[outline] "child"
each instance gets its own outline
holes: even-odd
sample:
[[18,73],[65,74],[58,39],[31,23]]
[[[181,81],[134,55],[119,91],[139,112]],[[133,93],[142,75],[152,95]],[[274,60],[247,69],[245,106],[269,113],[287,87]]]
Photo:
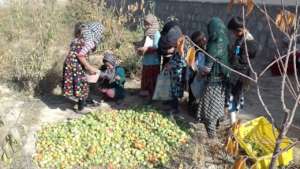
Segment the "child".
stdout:
[[[196,52],[194,60],[189,67],[188,72],[189,70],[189,98],[188,100],[190,112],[192,115],[196,117],[196,113],[194,109],[195,107],[196,109],[196,99],[200,99],[198,98],[201,94],[199,92],[203,91],[204,85],[204,77],[203,72],[205,65],[205,55],[200,49],[199,51],[197,47],[194,47]],[[203,33],[199,31],[195,31],[191,36],[191,40],[199,47],[204,50],[205,50],[207,41],[207,39]],[[194,86],[192,86],[192,82],[194,85],[196,84],[201,86],[196,86],[194,87],[197,87],[197,90],[193,90]]]
[[175,54],[177,45],[177,41],[182,34],[182,32],[180,28],[178,23],[174,21],[168,21],[164,26],[161,32],[161,37],[158,44],[158,51],[159,55],[161,55],[163,59],[162,67],[164,68],[165,66],[169,61],[171,57]]
[[144,46],[137,49],[138,54],[143,55],[143,64],[142,73],[141,86],[141,90],[140,95],[146,97],[150,97],[151,99],[154,92],[157,76],[159,75],[160,71],[160,64],[161,60],[159,55],[157,54],[157,50],[158,44],[160,37],[159,27],[159,23],[157,19],[154,15],[150,14],[149,14],[145,17],[144,21],[145,31],[145,41]]
[[[245,40],[247,45],[248,50],[249,58],[252,59],[256,56],[257,46],[256,42],[253,37],[248,30],[243,28],[243,19],[240,17],[234,17],[229,21],[228,25],[228,29],[233,32],[233,33],[237,39],[236,40],[233,49],[233,51],[229,59],[231,67],[236,70],[248,76],[250,75],[250,70],[248,62],[247,57],[245,46]],[[230,115],[231,123],[235,123],[237,114],[242,107],[244,103],[244,99],[243,94],[245,90],[248,85],[248,80],[236,74],[232,73],[230,79],[230,80],[226,102]]]
[[175,21],[170,21],[164,25],[163,29],[161,33],[161,37],[159,41],[158,50],[159,54],[163,56],[163,63],[162,67],[163,71],[167,71],[170,73],[171,83],[171,87],[170,85],[171,91],[172,100],[171,103],[172,109],[171,113],[175,113],[175,114],[179,112],[179,100],[182,96],[183,98],[184,84],[184,72],[186,65],[185,61],[183,57],[183,51],[182,51],[184,43],[184,37],[178,23],[174,22]]
[[99,85],[99,90],[102,94],[110,99],[114,99],[118,100],[119,99],[123,99],[125,96],[124,83],[125,85],[125,71],[122,67],[118,66],[116,62],[116,58],[110,53],[106,53],[104,54],[103,63],[104,64],[100,69],[101,72],[98,83]]
[[172,56],[171,57],[169,61],[166,65],[166,69],[170,72],[171,80],[171,91],[172,101],[171,103],[172,109],[171,113],[176,114],[180,113],[179,112],[179,99],[183,97],[184,89],[184,77],[186,65],[185,59],[183,57],[183,51],[182,51],[184,43],[184,36],[182,35],[177,41],[177,45],[175,54]]
[[[74,40],[71,42],[69,54],[67,56],[64,63],[63,76],[63,90],[64,96],[71,97],[75,97],[78,101],[78,113],[87,113],[91,111],[86,106],[86,100],[88,96],[89,92],[89,88],[88,83],[86,77],[86,73],[95,74],[98,70],[89,64],[88,59],[88,54],[95,49],[96,46],[100,41],[102,30],[102,25],[98,23],[91,23],[85,25],[81,23],[76,23],[74,31]],[[97,31],[97,36],[95,35],[95,31]]]

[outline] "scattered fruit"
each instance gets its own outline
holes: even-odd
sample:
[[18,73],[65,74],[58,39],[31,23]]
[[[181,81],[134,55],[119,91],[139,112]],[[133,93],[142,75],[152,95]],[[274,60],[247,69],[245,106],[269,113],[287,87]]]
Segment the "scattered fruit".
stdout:
[[37,154],[33,158],[41,168],[73,168],[77,166],[84,168],[89,168],[97,166],[102,166],[108,168],[137,168],[137,166],[148,168],[152,168],[156,166],[166,164],[170,158],[170,154],[182,144],[186,144],[189,138],[188,134],[166,117],[156,111],[149,108],[122,110],[115,112],[98,112],[87,115],[79,119],[72,120],[59,124],[45,126],[42,130],[38,132],[38,139],[36,145]]

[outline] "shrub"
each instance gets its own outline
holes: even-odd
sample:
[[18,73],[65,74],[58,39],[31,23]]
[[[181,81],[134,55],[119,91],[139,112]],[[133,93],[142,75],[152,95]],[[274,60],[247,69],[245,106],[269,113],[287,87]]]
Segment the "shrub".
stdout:
[[[140,34],[135,31],[130,31],[124,27],[126,20],[126,16],[115,16],[111,10],[106,8],[106,4],[103,0],[96,3],[89,0],[69,0],[64,6],[54,0],[48,1],[34,0],[36,1],[24,0],[11,0],[6,2],[6,6],[2,7],[0,15],[1,19],[0,28],[0,35],[2,40],[0,43],[0,63],[2,67],[0,71],[1,80],[13,82],[22,89],[31,93],[43,90],[40,85],[41,80],[50,86],[55,87],[61,81],[61,74],[64,58],[67,53],[67,49],[72,37],[73,27],[78,21],[98,21],[102,22],[106,29],[103,41],[96,53],[101,53],[107,50],[112,50],[119,58],[127,71],[136,73],[138,69],[138,59],[135,55],[134,46],[130,44],[139,38]],[[49,92],[51,89],[47,89]]]

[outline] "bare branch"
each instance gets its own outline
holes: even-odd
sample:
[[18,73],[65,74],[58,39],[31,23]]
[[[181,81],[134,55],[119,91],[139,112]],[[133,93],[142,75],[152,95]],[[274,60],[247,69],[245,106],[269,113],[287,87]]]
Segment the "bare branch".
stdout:
[[298,76],[297,67],[296,62],[297,64],[297,58],[296,54],[297,48],[297,37],[299,25],[298,9],[298,5],[299,1],[296,1],[296,20],[297,22],[294,29],[295,29],[294,34],[295,34],[294,39],[293,38],[295,44],[294,46],[293,57],[294,55],[293,61],[294,73],[297,85],[297,90],[299,93],[300,89],[300,85]]
[[[245,47],[245,51],[247,58],[246,56],[247,60],[247,61],[251,71],[254,75],[255,76],[255,80],[259,79],[257,78],[257,74],[254,70],[250,60],[249,57],[248,47],[247,43],[246,38],[245,38],[244,39]],[[245,37],[246,37],[246,33],[245,29],[246,30],[245,15],[245,6],[242,7],[243,13],[242,11],[243,15],[243,26],[244,32],[243,30],[244,37]]]
[[295,129],[300,130],[300,126],[297,126],[292,124],[291,126]]
[[[266,16],[268,25],[271,35],[273,41],[275,45],[277,54],[279,56],[281,56],[278,45],[271,26],[270,19],[269,15],[268,14],[265,1],[263,1],[264,11],[265,9],[264,13]],[[288,89],[291,94],[296,98],[297,95],[289,78],[287,76],[288,85]],[[280,66],[279,65],[279,70],[282,76],[285,72],[282,71]],[[284,64],[280,59],[280,63],[283,68]],[[289,35],[288,36],[289,40],[291,39]]]
[[[257,93],[261,103],[264,108],[266,112],[270,118],[272,122],[272,124],[276,125],[275,121],[267,106],[264,101],[261,95],[260,89],[258,84],[256,84],[257,86]],[[244,38],[245,47],[245,51],[248,64],[252,73],[254,74],[254,77],[257,82],[258,78],[257,72],[255,72],[251,63],[249,56],[248,47],[247,43],[246,38]],[[244,5],[242,9],[243,11],[243,26],[244,32],[243,30],[244,36],[245,37],[246,37],[246,31],[245,33],[246,28],[245,17],[245,9]]]
[[278,62],[280,61],[278,60],[281,60],[287,57],[288,55],[293,54],[294,51],[291,52],[279,57],[273,61],[268,65],[267,65],[263,71],[259,74],[259,77],[263,76],[266,72],[268,70],[275,64]]
[[[267,13],[269,12],[265,12],[267,11],[263,9],[255,3],[256,6],[258,10],[266,16],[267,20],[268,20],[274,24],[272,25],[275,25],[277,29],[278,27],[279,31],[280,29],[276,24],[272,17]],[[285,33],[287,32],[281,32],[287,37],[289,37],[289,34]]]
[[185,40],[186,39],[198,49],[196,50],[199,50],[209,57],[214,61],[230,71],[235,73],[250,80],[255,83],[257,83],[257,80],[254,79],[248,76],[233,69],[223,63],[219,61],[214,57],[209,54],[203,49],[201,48],[196,44],[187,36],[185,36]]
[[289,120],[286,127],[287,127],[288,130],[290,126],[291,126],[294,119],[295,114],[299,104],[300,98],[300,94],[299,94],[293,108],[290,114]]
[[[281,100],[284,112],[289,114],[290,110],[287,107],[285,101],[285,87],[287,76],[287,72],[288,66],[290,55],[288,55],[286,61],[285,59],[285,64],[283,78],[281,86]],[[290,52],[292,45],[292,41],[290,41],[288,50],[288,54]]]
[[281,150],[281,151],[274,155],[276,158],[283,153],[289,150],[294,147],[298,144],[300,144],[300,141],[297,141],[293,143],[287,147]]
[[[269,168],[274,169],[276,164],[276,160],[278,155],[296,145],[299,141],[296,142],[287,147],[286,149],[282,150],[281,151],[280,146],[288,131],[293,122],[296,110],[299,104],[300,97],[300,93],[297,97],[296,101],[292,110],[288,109],[285,103],[285,88],[287,76],[287,71],[289,59],[290,55],[288,55],[285,62],[284,71],[283,77],[281,85],[281,100],[283,108],[285,114],[284,116],[284,120],[282,121],[281,128],[279,135],[276,139],[275,147],[273,153],[271,161]],[[294,31],[290,39],[289,37],[290,42],[289,43],[288,52],[289,54],[292,48],[292,44],[296,46],[296,37],[297,31]],[[283,0],[281,0],[282,6],[283,10],[284,9],[284,5]],[[298,1],[297,4],[296,8],[298,8]],[[290,88],[293,88],[292,84]],[[294,52],[294,56],[295,58],[295,54]],[[265,2],[264,5],[265,7]]]
[[268,115],[271,119],[273,125],[277,128],[278,128],[278,125],[277,127],[274,119],[266,104],[265,103],[263,98],[262,97],[259,85],[256,86],[257,91],[256,89],[258,97],[263,107]]

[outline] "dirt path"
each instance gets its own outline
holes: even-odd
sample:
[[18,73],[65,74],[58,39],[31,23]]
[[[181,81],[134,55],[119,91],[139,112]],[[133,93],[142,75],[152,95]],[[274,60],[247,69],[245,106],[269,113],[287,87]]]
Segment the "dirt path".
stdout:
[[[23,146],[20,156],[15,157],[14,168],[23,169],[35,169],[31,162],[32,155],[35,153],[36,132],[44,125],[48,123],[54,123],[64,121],[68,119],[77,118],[81,116],[77,114],[72,110],[74,103],[65,99],[64,97],[52,95],[53,96],[45,96],[41,98],[32,98],[23,96],[11,90],[3,85],[0,85],[0,115],[6,126],[0,129],[0,140],[7,131],[16,131],[17,135],[21,141]],[[120,109],[135,105],[143,105],[146,101],[137,96],[139,81],[135,80],[131,80],[125,85],[128,91],[128,95],[122,104],[110,103],[102,103],[101,106],[95,109]],[[242,113],[241,116],[243,120],[248,120],[263,115],[263,110],[255,96],[255,89],[251,89],[248,94],[247,105],[245,108],[246,113]],[[273,112],[277,112],[279,108],[277,103],[274,98],[278,95],[270,95],[269,92],[278,87],[275,84],[263,90],[265,98],[269,99],[268,104],[272,105]],[[185,112],[180,115],[184,120],[192,123],[195,121]],[[294,137],[300,137],[299,131],[292,129],[290,135]],[[295,157],[299,159],[296,160],[300,162],[300,150],[298,146],[295,152]],[[294,123],[300,125],[300,115],[298,111]],[[274,117],[281,120],[282,116],[280,113],[274,113]],[[164,105],[159,104],[160,108],[164,108]],[[268,80],[274,80],[273,78]],[[268,82],[262,82],[267,84]]]

